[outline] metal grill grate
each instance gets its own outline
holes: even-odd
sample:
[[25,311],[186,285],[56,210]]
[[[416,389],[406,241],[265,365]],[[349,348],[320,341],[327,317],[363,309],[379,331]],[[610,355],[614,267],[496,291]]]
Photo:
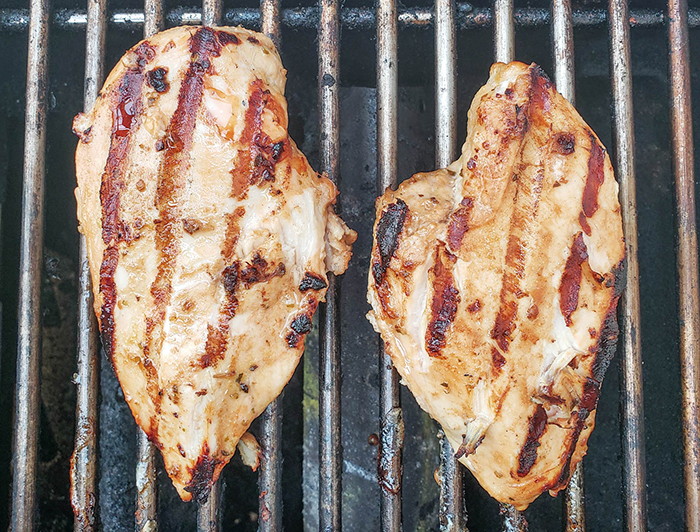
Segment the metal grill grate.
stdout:
[[[261,0],[260,10],[239,9],[222,12],[222,0],[204,0],[201,12],[178,9],[165,13],[162,0],[145,0],[144,12],[107,13],[106,0],[88,0],[87,11],[60,10],[51,18],[49,0],[30,0],[30,10],[0,10],[0,31],[29,31],[19,294],[16,404],[13,465],[12,530],[32,530],[36,503],[37,443],[39,409],[40,275],[42,263],[49,26],[86,28],[85,109],[92,107],[104,76],[104,48],[108,22],[126,27],[143,27],[145,37],[174,24],[243,24],[260,29],[280,45],[280,27],[318,27],[318,74],[321,170],[337,183],[339,176],[339,60],[340,29],[377,29],[377,192],[397,185],[398,129],[398,28],[431,25],[435,27],[436,167],[445,167],[457,155],[456,74],[456,30],[493,25],[495,60],[508,62],[515,57],[514,27],[551,25],[556,87],[573,103],[575,98],[573,26],[609,25],[614,118],[615,164],[625,231],[628,262],[627,288],[621,303],[623,475],[626,529],[637,531],[646,530],[646,499],[637,238],[630,45],[630,27],[668,24],[674,169],[676,182],[685,468],[686,529],[700,531],[700,431],[698,416],[698,383],[700,367],[700,319],[694,186],[688,27],[700,26],[700,10],[688,10],[687,0],[668,0],[668,12],[644,9],[630,13],[627,0],[610,0],[608,12],[596,9],[572,11],[571,0],[552,0],[551,9],[514,9],[513,0],[494,0],[493,9],[477,9],[449,0],[435,0],[434,8],[398,9],[396,0],[379,0],[376,11],[365,8],[341,9],[338,0],[320,0],[319,6],[281,10],[278,0]],[[95,530],[99,352],[84,237],[80,239],[78,366],[78,402],[73,477],[76,530]],[[320,374],[320,528],[325,531],[341,529],[341,502],[339,282],[330,274],[326,306],[321,307]],[[403,422],[397,374],[379,343],[381,440],[379,466],[382,530],[401,531]],[[282,531],[281,478],[281,402],[279,398],[263,413],[263,458],[259,476],[261,532]],[[462,473],[445,438],[441,437],[439,520],[441,531],[464,530],[466,517],[463,506]],[[155,449],[140,431],[138,445],[136,530],[153,530],[157,525]],[[565,531],[585,530],[583,468],[579,466],[565,495]],[[214,489],[208,502],[199,509],[198,530],[218,531],[218,489]],[[502,506],[503,530],[526,530],[524,516],[511,507]]]

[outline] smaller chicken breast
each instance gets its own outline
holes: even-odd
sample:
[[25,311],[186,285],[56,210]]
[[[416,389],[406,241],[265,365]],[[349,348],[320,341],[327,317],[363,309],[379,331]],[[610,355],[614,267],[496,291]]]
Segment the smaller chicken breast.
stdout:
[[460,159],[445,169],[416,175],[377,199],[375,238],[368,281],[369,319],[381,335],[397,369],[423,409],[440,422],[459,459],[494,498],[522,510],[547,489],[554,495],[566,486],[575,467],[586,452],[603,377],[615,349],[617,334],[616,307],[624,281],[624,245],[617,185],[606,149],[572,106],[557,91],[538,66],[515,63],[493,65],[488,83],[477,92],[468,115],[468,134]]
[[135,420],[162,452],[166,470],[183,500],[203,501],[253,420],[278,396],[297,365],[318,304],[325,299],[328,271],[340,275],[346,268],[356,236],[333,211],[337,190],[330,180],[316,174],[288,134],[287,104],[284,95],[286,72],[271,41],[264,35],[240,28],[181,27],[167,30],[139,43],[126,53],[107,79],[92,110],[75,118],[74,128],[80,139],[76,154],[78,219],[87,243],[95,300],[105,352],[110,357]]

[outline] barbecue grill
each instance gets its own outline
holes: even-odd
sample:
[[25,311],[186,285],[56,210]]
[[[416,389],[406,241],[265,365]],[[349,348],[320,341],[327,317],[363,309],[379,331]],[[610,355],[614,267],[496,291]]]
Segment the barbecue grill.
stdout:
[[[469,4],[446,0],[403,6],[396,1],[324,0],[287,5],[275,0],[230,5],[210,0],[197,7],[172,6],[162,0],[128,1],[88,0],[87,6],[66,0],[0,0],[0,172],[2,283],[1,450],[1,495],[10,495],[0,518],[12,530],[220,530],[467,530],[540,530],[681,530],[700,531],[700,449],[698,398],[700,323],[691,94],[691,78],[699,73],[699,49],[689,44],[689,28],[700,27],[700,11],[683,0],[668,0],[668,6],[613,0],[606,6],[595,0],[515,3],[511,0]],[[262,30],[279,45],[287,70],[291,134],[317,169],[338,183],[343,217],[360,234],[350,269],[341,279],[330,276],[326,304],[321,307],[302,362],[286,390],[253,427],[264,450],[257,477],[233,459],[203,506],[181,504],[163,471],[159,455],[132,421],[108,360],[100,353],[84,241],[75,232],[72,153],[76,142],[69,132],[71,116],[92,104],[107,72],[127,47],[169,25],[222,23]],[[464,136],[466,109],[492,62],[516,59],[541,63],[561,93],[574,103],[611,151],[620,191],[628,263],[627,287],[620,305],[620,342],[617,357],[606,378],[588,456],[577,470],[567,491],[555,499],[543,494],[524,514],[490,499],[454,457],[448,442],[405,390],[365,318],[365,284],[376,195],[415,172],[444,166],[455,159]],[[68,469],[73,425],[75,450],[69,480]]]

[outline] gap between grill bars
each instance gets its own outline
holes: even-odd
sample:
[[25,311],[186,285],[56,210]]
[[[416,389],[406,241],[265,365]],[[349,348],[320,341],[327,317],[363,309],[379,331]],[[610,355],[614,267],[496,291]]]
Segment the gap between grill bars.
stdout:
[[[668,15],[654,10],[629,11],[627,0],[611,0],[608,10],[572,10],[570,0],[553,0],[551,9],[514,9],[512,0],[495,0],[493,9],[477,9],[449,0],[436,0],[434,9],[398,9],[395,0],[380,0],[376,13],[369,8],[341,9],[337,0],[321,0],[319,7],[281,10],[277,0],[262,0],[260,10],[239,9],[223,12],[221,0],[205,0],[201,13],[179,9],[165,13],[161,0],[147,0],[143,12],[107,13],[105,1],[88,0],[87,11],[60,11],[50,18],[48,0],[31,0],[30,10],[0,10],[0,30],[28,30],[29,44],[21,245],[14,472],[11,526],[13,530],[33,530],[37,457],[40,322],[39,273],[42,268],[42,240],[48,38],[50,22],[60,28],[86,28],[85,110],[93,104],[102,81],[107,22],[126,29],[142,26],[146,37],[169,25],[224,22],[259,27],[279,45],[281,24],[294,28],[319,26],[318,74],[321,141],[321,171],[339,181],[339,29],[377,28],[378,150],[378,189],[396,185],[398,60],[397,39],[399,27],[434,25],[436,50],[436,164],[443,167],[456,157],[456,29],[493,25],[496,60],[513,59],[515,26],[552,25],[555,83],[564,96],[574,102],[573,27],[609,23],[615,142],[615,161],[626,239],[628,270],[626,291],[621,303],[621,331],[623,475],[626,530],[646,530],[646,503],[637,237],[630,45],[630,27],[668,24],[674,169],[676,180],[681,327],[681,342],[686,488],[686,527],[700,529],[698,390],[700,323],[689,66],[688,27],[700,26],[700,10],[688,8],[686,0],[668,0]],[[84,239],[80,243],[78,361],[78,398],[72,500],[76,508],[75,530],[96,529],[96,453],[99,352]],[[320,521],[322,530],[340,530],[341,510],[339,292],[338,281],[330,275],[327,306],[321,311]],[[401,461],[403,430],[397,375],[385,353],[380,349],[382,445],[381,460],[382,530],[401,530]],[[263,457],[260,475],[260,530],[281,531],[281,403],[279,399],[269,406],[263,417]],[[460,531],[464,526],[460,467],[455,462],[449,444],[442,439],[440,475],[440,529]],[[137,480],[136,529],[151,530],[157,525],[154,447],[139,433]],[[584,531],[583,474],[579,467],[565,496],[565,530]],[[218,489],[199,511],[198,530],[218,531]],[[504,530],[526,530],[523,516],[512,508],[503,507]]]

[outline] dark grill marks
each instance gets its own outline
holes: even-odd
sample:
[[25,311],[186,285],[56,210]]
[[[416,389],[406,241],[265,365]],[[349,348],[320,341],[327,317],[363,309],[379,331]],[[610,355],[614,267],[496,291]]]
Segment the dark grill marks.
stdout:
[[545,431],[547,423],[547,415],[545,410],[542,405],[538,404],[534,413],[529,422],[528,434],[525,443],[521,449],[519,456],[517,474],[521,477],[526,476],[530,471],[534,465],[537,459],[537,450],[540,445],[539,441]]
[[399,198],[396,202],[389,205],[383,212],[377,225],[376,236],[377,248],[379,252],[379,260],[374,262],[372,266],[372,273],[376,283],[379,285],[383,283],[386,271],[391,260],[398,246],[399,237],[403,228],[408,211],[408,207],[404,201]]
[[168,91],[170,86],[167,80],[168,69],[164,67],[158,67],[148,72],[147,77],[149,85],[155,90],[159,93],[164,93]]
[[427,328],[425,342],[427,351],[431,357],[443,358],[442,351],[446,344],[446,338],[447,332],[455,318],[460,300],[459,293],[454,284],[452,269],[456,258],[446,250],[444,244],[439,244],[436,250],[435,264],[432,269],[433,279],[433,296],[431,304],[431,317]]
[[240,284],[240,264],[236,262],[222,271],[222,278],[225,294],[225,300],[219,312],[219,321],[216,328],[209,323],[207,328],[208,332],[205,347],[205,352],[199,360],[199,365],[204,368],[208,367],[218,362],[224,358],[228,342],[229,323],[236,313],[238,306],[237,292]]
[[591,229],[586,217],[582,210],[579,214],[579,223],[582,229],[587,236],[591,236]]
[[583,235],[580,231],[574,238],[569,257],[568,257],[562,277],[559,289],[560,299],[560,309],[565,320],[567,326],[571,325],[571,315],[577,309],[582,275],[582,265],[588,258],[586,245],[583,240]]
[[123,177],[131,145],[131,133],[135,117],[140,114],[142,107],[141,97],[144,81],[144,66],[154,57],[154,49],[145,41],[134,52],[136,56],[135,66],[126,71],[114,95],[116,99],[112,117],[112,132],[108,157],[102,179],[100,194],[102,213],[102,239],[106,247],[100,269],[100,292],[103,298],[100,316],[101,332],[106,353],[111,357],[114,349],[114,313],[117,301],[116,285],[113,278],[119,261],[118,236],[120,231],[119,216],[120,197],[125,185]]
[[279,122],[283,123],[283,110],[278,106],[261,79],[256,79],[250,84],[245,121],[245,125],[239,141],[242,146],[249,147],[239,151],[231,172],[233,181],[232,197],[237,198],[245,197],[248,187],[262,183],[275,181],[275,166],[283,158],[286,153],[290,153],[286,140],[274,143],[262,130],[263,126],[262,113],[267,107],[274,113]]
[[[200,28],[190,38],[189,42],[191,58],[189,66],[184,76],[178,95],[178,104],[166,131],[163,154],[159,170],[155,203],[158,210],[158,219],[154,220],[155,226],[155,244],[160,256],[156,277],[151,286],[151,293],[154,299],[153,326],[144,341],[151,353],[160,353],[163,338],[160,332],[167,307],[170,303],[173,277],[183,231],[181,214],[178,206],[180,190],[183,186],[185,177],[189,169],[192,138],[203,94],[203,78],[211,69],[211,58],[219,55],[221,47],[215,37],[215,32],[209,28]],[[157,340],[152,346],[153,334],[157,335]]]
[[389,286],[385,278],[388,266],[398,247],[400,235],[409,211],[406,203],[399,198],[396,202],[388,205],[382,214],[377,226],[375,238],[377,248],[379,255],[372,264],[372,272],[378,297],[382,308],[388,317],[393,318],[397,317],[389,302]]
[[591,218],[599,208],[598,195],[600,186],[603,184],[604,180],[605,151],[598,142],[595,136],[589,132],[589,136],[591,144],[588,165],[588,171],[583,193],[582,202],[583,212],[587,218]]
[[497,348],[492,347],[491,351],[492,357],[493,374],[497,375],[501,373],[501,368],[505,365],[506,361],[505,357],[501,354]]
[[260,256],[259,252],[255,252],[252,261],[246,264],[245,268],[241,272],[241,279],[245,285],[246,289],[257,283],[266,282],[275,277],[280,277],[284,275],[286,271],[285,265],[281,263],[274,267],[268,264],[266,260]]
[[210,456],[210,450],[208,444],[205,442],[202,450],[193,469],[191,471],[192,479],[184,489],[191,494],[195,502],[202,504],[207,501],[213,481],[214,472],[217,465],[222,462]]
[[599,396],[600,386],[596,380],[588,378],[584,384],[582,395],[578,406],[578,410],[573,413],[576,419],[576,424],[571,435],[567,451],[565,464],[558,478],[550,489],[564,487],[568,482],[571,475],[571,462],[581,433],[590,414],[596,409]]
[[460,203],[460,207],[451,214],[448,229],[447,243],[452,253],[457,253],[460,247],[465,234],[469,229],[469,214],[473,207],[473,200],[469,197],[464,197]]
[[304,277],[299,286],[299,291],[304,292],[310,290],[318,291],[323,289],[327,287],[327,283],[323,277],[312,272],[306,271]]

